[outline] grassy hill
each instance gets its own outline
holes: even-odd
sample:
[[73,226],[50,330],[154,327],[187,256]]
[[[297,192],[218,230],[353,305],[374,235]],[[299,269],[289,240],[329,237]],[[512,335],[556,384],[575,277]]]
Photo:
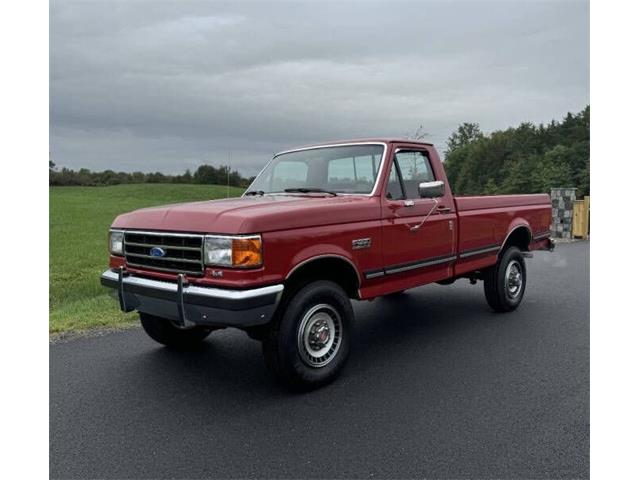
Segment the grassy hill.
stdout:
[[[49,191],[49,268],[50,280],[49,303],[50,312],[49,329],[51,333],[102,326],[113,326],[137,320],[137,315],[120,313],[116,303],[99,283],[99,276],[107,267],[108,260],[107,243],[107,234],[110,224],[118,214],[140,208],[164,204],[222,198],[227,197],[227,187],[215,185],[165,184],[138,184],[101,187],[52,187]],[[230,196],[239,196],[244,190],[231,187]]]

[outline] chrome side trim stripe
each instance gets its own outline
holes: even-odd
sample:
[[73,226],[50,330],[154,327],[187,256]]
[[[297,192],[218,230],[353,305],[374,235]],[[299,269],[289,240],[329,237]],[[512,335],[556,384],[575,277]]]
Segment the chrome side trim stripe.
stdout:
[[385,274],[384,269],[380,270],[375,270],[367,272],[365,272],[365,278],[368,279],[372,279],[384,276]]
[[[369,280],[392,274],[408,271],[420,268],[428,267],[450,262],[458,259],[463,259],[475,256],[484,255],[491,253],[498,252],[503,247],[499,244],[493,244],[493,245],[461,251],[457,256],[449,256],[435,257],[411,263],[395,265],[376,270],[371,270],[364,273],[365,279]],[[536,240],[547,238],[552,234],[549,230],[538,234],[532,238]]]
[[457,256],[453,256],[437,257],[409,264],[398,265],[390,267],[385,268],[385,273],[390,274],[399,273],[419,268],[428,267],[450,262],[455,260]]
[[535,239],[533,240],[540,240],[551,236],[551,231],[546,231],[535,235],[533,238]]
[[466,258],[478,255],[481,255],[498,251],[502,247],[499,245],[492,245],[492,246],[477,248],[464,251],[459,254],[459,258]]
[[449,263],[453,261],[458,257],[454,256],[448,255],[447,256],[433,257],[415,262],[393,265],[382,269],[365,272],[365,279],[371,279],[378,278],[383,276],[410,271],[415,269],[429,267],[446,263]]

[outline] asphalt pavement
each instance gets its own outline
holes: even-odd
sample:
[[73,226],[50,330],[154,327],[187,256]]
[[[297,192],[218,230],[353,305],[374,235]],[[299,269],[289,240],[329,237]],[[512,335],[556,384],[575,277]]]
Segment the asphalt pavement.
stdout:
[[138,328],[50,345],[50,473],[52,478],[425,478],[586,478],[589,474],[589,243],[560,244],[554,253],[540,252],[527,261],[528,282],[523,303],[515,313],[493,314],[484,300],[482,285],[461,281],[449,286],[432,285],[408,291],[401,299],[355,302],[356,322],[350,359],[339,380],[324,388],[307,394],[292,394],[273,383],[262,361],[260,344],[235,329],[214,332],[197,352],[177,353],[155,344]]

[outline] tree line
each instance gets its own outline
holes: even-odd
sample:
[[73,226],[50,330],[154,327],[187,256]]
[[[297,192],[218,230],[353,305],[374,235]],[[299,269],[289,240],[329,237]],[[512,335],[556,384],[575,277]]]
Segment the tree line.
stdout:
[[[477,123],[462,123],[449,137],[444,155],[446,171],[454,193],[464,195],[549,192],[552,187],[576,187],[578,198],[589,194],[590,131],[590,106],[586,107],[578,114],[569,113],[559,122],[554,120],[547,124],[523,123],[519,126],[484,134]],[[153,173],[104,171],[94,172],[84,168],[76,171],[66,168],[59,169],[49,160],[49,184],[53,186],[96,186],[132,183],[180,183],[215,184],[247,187],[254,178],[244,178],[238,171],[232,171],[226,166],[200,165],[193,174],[189,169],[182,175],[169,175],[158,172]]]
[[463,123],[448,139],[445,154],[445,168],[454,193],[460,195],[525,193],[549,192],[552,187],[576,187],[578,198],[589,194],[590,130],[590,108],[588,105],[578,114],[569,113],[559,122],[554,120],[547,124],[522,123],[518,126],[486,134],[480,131],[478,123]]
[[201,165],[192,173],[187,169],[184,174],[172,175],[159,172],[148,173],[139,172],[118,172],[110,170],[95,172],[85,168],[74,170],[65,167],[60,169],[50,159],[49,164],[49,186],[104,186],[120,184],[157,183],[192,184],[212,184],[227,185],[246,188],[251,182],[253,177],[245,178],[237,171],[232,171],[226,166],[214,167],[210,165]]

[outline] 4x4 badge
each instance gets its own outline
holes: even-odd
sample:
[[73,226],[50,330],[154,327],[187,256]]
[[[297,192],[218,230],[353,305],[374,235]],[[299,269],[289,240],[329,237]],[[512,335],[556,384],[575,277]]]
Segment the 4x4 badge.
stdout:
[[365,238],[361,239],[356,239],[352,241],[352,247],[354,250],[359,249],[370,248],[371,244],[371,239],[369,238]]

